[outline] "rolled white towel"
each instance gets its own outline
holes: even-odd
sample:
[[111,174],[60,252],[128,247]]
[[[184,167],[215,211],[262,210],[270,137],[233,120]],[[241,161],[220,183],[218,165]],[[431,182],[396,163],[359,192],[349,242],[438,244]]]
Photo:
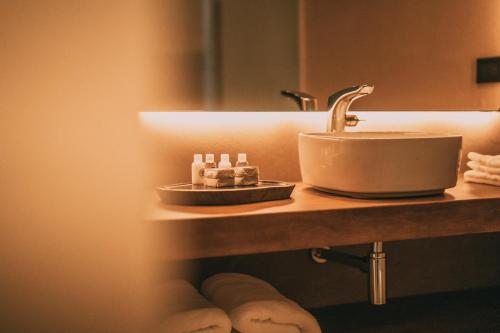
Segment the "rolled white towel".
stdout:
[[490,174],[495,175],[500,175],[500,168],[490,167],[484,165],[478,162],[474,161],[469,161],[467,164],[467,166],[473,170],[479,171]]
[[212,304],[206,299],[188,282],[184,280],[172,280],[164,285],[161,296],[165,296],[167,301],[165,312],[166,317],[163,320],[159,332],[164,333],[230,333],[232,328],[231,321],[225,312]]
[[477,183],[493,185],[500,186],[500,175],[494,175],[474,170],[469,170],[464,173],[464,180],[467,182],[473,182]]
[[322,333],[319,325],[314,317],[296,303],[288,299],[277,291],[273,286],[266,282],[248,275],[232,273],[223,273],[212,276],[203,282],[202,293],[217,306],[223,309],[229,316],[235,329],[242,333]]
[[473,152],[469,152],[467,156],[471,160],[475,162],[477,162],[487,167],[500,168],[500,155],[494,155],[496,156],[488,155],[484,155],[477,153]]

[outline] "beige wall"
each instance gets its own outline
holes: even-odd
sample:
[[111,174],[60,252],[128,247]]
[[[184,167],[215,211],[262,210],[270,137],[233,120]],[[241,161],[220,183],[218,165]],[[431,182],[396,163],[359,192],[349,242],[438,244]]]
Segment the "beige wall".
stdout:
[[[482,288],[500,285],[500,233],[468,236],[417,240],[384,243],[384,249],[387,255],[387,290],[390,303],[392,298],[468,289]],[[195,284],[207,277],[220,272],[236,272],[253,275],[268,281],[285,295],[307,308],[315,308],[339,304],[358,302],[368,302],[368,289],[367,276],[355,268],[333,263],[318,265],[311,260],[309,250],[214,258],[185,263],[192,270],[197,268],[198,274],[189,276]],[[364,257],[370,250],[370,245],[365,245],[336,248],[338,250]]]
[[320,106],[326,109],[326,100],[331,93],[348,86],[364,83],[374,84],[376,88],[374,94],[353,104],[353,109],[362,110],[485,110],[498,110],[500,106],[500,83],[476,85],[475,80],[475,58],[500,55],[500,2],[496,0],[425,0],[421,1],[407,0],[383,0],[379,1],[365,0],[304,0],[301,5],[304,11],[301,17],[302,34],[301,57],[301,88],[320,98]]
[[95,0],[87,1],[46,0],[42,1],[0,1],[0,68],[0,235],[0,332],[148,332],[151,304],[146,282],[150,279],[149,238],[142,222],[142,179],[145,175],[140,152],[137,111],[144,106],[153,54],[150,17],[156,14],[154,3],[150,1],[126,1]]

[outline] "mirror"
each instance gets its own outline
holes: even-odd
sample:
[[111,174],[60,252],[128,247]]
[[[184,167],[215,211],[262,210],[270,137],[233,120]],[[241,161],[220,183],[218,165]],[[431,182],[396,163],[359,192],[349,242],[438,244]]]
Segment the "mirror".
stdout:
[[[289,89],[302,91],[317,97],[319,110],[325,110],[329,94],[350,86],[366,83],[376,86],[373,95],[358,101],[352,105],[352,110],[498,110],[500,106],[500,82],[477,83],[477,59],[500,56],[500,4],[499,0],[438,0],[432,1],[384,0],[169,0],[178,22],[174,27],[181,33],[169,47],[179,57],[189,51],[191,57],[177,62],[176,71],[188,92],[182,101],[170,99],[167,109],[191,109],[237,111],[287,111],[298,110],[296,103],[280,94],[280,90]],[[489,67],[479,68],[494,78],[500,76],[500,62],[489,62]],[[197,56],[191,56],[194,49]]]

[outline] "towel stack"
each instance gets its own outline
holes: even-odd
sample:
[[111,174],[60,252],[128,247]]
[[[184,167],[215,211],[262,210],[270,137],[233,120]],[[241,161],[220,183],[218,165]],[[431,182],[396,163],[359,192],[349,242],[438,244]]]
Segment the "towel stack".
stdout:
[[229,315],[234,329],[241,333],[322,333],[318,323],[312,315],[295,303],[278,292],[273,286],[266,282],[248,275],[232,273],[221,273],[208,278],[202,285],[202,292],[212,303],[221,308]]
[[464,178],[466,182],[472,182],[493,185],[500,186],[500,155],[493,156],[489,155],[482,155],[474,152],[470,152],[467,157],[471,160],[466,164],[472,169],[464,172]]
[[208,333],[230,333],[232,325],[230,320],[226,313],[213,305],[200,294],[191,284],[184,280],[173,280],[163,286],[162,295],[166,296],[167,302],[164,309],[164,319],[159,332],[170,333],[197,333],[201,332]]
[[167,296],[167,303],[161,328],[158,332],[167,333],[230,333],[233,327],[238,333],[322,333],[318,323],[313,316],[294,302],[284,296],[268,283],[248,275],[232,273],[223,273],[212,276],[203,282],[202,291],[204,297],[188,282],[184,280],[177,280],[169,281],[164,287],[163,295]]
[[217,188],[222,187],[235,186],[235,170],[232,168],[208,168],[204,170],[205,185],[209,187],[215,187]]

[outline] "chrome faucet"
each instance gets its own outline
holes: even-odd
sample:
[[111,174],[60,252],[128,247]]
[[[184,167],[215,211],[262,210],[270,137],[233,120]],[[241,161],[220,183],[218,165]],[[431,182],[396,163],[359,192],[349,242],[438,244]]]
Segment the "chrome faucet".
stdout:
[[350,105],[356,100],[372,93],[374,88],[374,85],[360,85],[344,89],[333,94],[328,99],[328,107],[329,111],[327,126],[327,132],[340,131],[344,131],[345,126],[355,126],[359,120],[356,115],[347,115]]
[[288,97],[295,101],[301,111],[317,111],[317,98],[313,96],[299,91],[289,90],[282,90],[281,93],[282,96]]

